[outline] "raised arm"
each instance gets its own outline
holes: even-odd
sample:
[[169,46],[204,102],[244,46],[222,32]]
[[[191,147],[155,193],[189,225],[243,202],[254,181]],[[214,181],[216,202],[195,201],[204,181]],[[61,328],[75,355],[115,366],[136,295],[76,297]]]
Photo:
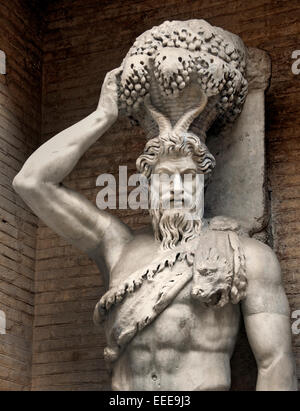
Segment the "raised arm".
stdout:
[[258,366],[258,376],[256,389],[259,391],[267,390],[278,391],[282,390],[286,391],[297,390],[297,382],[294,362],[291,347],[291,331],[289,309],[288,303],[282,283],[280,267],[277,259],[273,251],[267,246],[254,240],[247,240],[245,249],[246,253],[248,282],[247,297],[242,303],[242,307],[247,335]]
[[91,114],[79,122],[58,134],[45,143],[31,155],[13,181],[13,187],[35,213],[40,218],[55,231],[94,259],[101,250],[107,266],[111,269],[117,260],[125,243],[131,239],[130,229],[120,221],[109,214],[98,209],[83,196],[65,187],[62,183],[63,179],[71,172],[81,157],[87,150],[115,121],[118,115],[116,77],[119,69],[116,69],[107,74],[102,87],[100,99],[97,109]]

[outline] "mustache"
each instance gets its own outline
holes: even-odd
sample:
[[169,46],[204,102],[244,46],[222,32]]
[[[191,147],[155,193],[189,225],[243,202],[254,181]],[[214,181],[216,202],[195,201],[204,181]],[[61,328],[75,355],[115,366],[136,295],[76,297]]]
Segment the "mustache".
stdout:
[[197,205],[197,201],[193,196],[189,195],[177,195],[170,193],[172,194],[166,194],[162,196],[159,198],[155,198],[153,204],[156,206],[152,208],[156,208],[165,210],[173,208],[174,204],[179,207],[177,208],[187,209],[191,209],[196,207]]

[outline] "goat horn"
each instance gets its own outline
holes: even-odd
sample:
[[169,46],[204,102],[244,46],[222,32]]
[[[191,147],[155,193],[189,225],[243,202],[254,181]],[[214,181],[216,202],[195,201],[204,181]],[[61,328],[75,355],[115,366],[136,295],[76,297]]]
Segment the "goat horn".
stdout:
[[166,135],[166,134],[172,130],[172,126],[170,120],[155,108],[152,104],[150,100],[150,95],[148,94],[145,98],[144,102],[147,109],[151,115],[154,120],[157,124],[159,128],[159,135],[162,136]]
[[204,94],[204,98],[202,102],[196,107],[193,108],[189,110],[179,119],[174,127],[174,131],[175,133],[179,132],[187,132],[194,119],[204,110],[207,104],[208,100],[206,94]]

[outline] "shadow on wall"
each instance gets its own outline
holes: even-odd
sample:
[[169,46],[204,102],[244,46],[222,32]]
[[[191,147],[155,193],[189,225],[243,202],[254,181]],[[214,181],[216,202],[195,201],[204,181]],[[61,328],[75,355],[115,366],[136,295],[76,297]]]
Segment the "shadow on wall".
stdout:
[[255,391],[257,375],[257,369],[256,362],[248,341],[244,325],[242,322],[240,329],[236,345],[236,347],[231,360],[231,379],[232,377],[231,391]]

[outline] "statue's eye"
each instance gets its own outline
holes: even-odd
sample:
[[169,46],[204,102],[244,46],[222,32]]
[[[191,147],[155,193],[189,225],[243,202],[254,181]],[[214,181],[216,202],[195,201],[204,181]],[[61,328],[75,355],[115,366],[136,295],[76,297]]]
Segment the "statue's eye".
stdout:
[[184,182],[184,180],[189,181],[194,180],[197,174],[196,171],[192,170],[189,170],[187,173],[185,170],[185,172],[181,174],[181,177]]
[[167,173],[163,173],[159,175],[160,182],[165,183],[170,183],[170,175],[166,174]]

